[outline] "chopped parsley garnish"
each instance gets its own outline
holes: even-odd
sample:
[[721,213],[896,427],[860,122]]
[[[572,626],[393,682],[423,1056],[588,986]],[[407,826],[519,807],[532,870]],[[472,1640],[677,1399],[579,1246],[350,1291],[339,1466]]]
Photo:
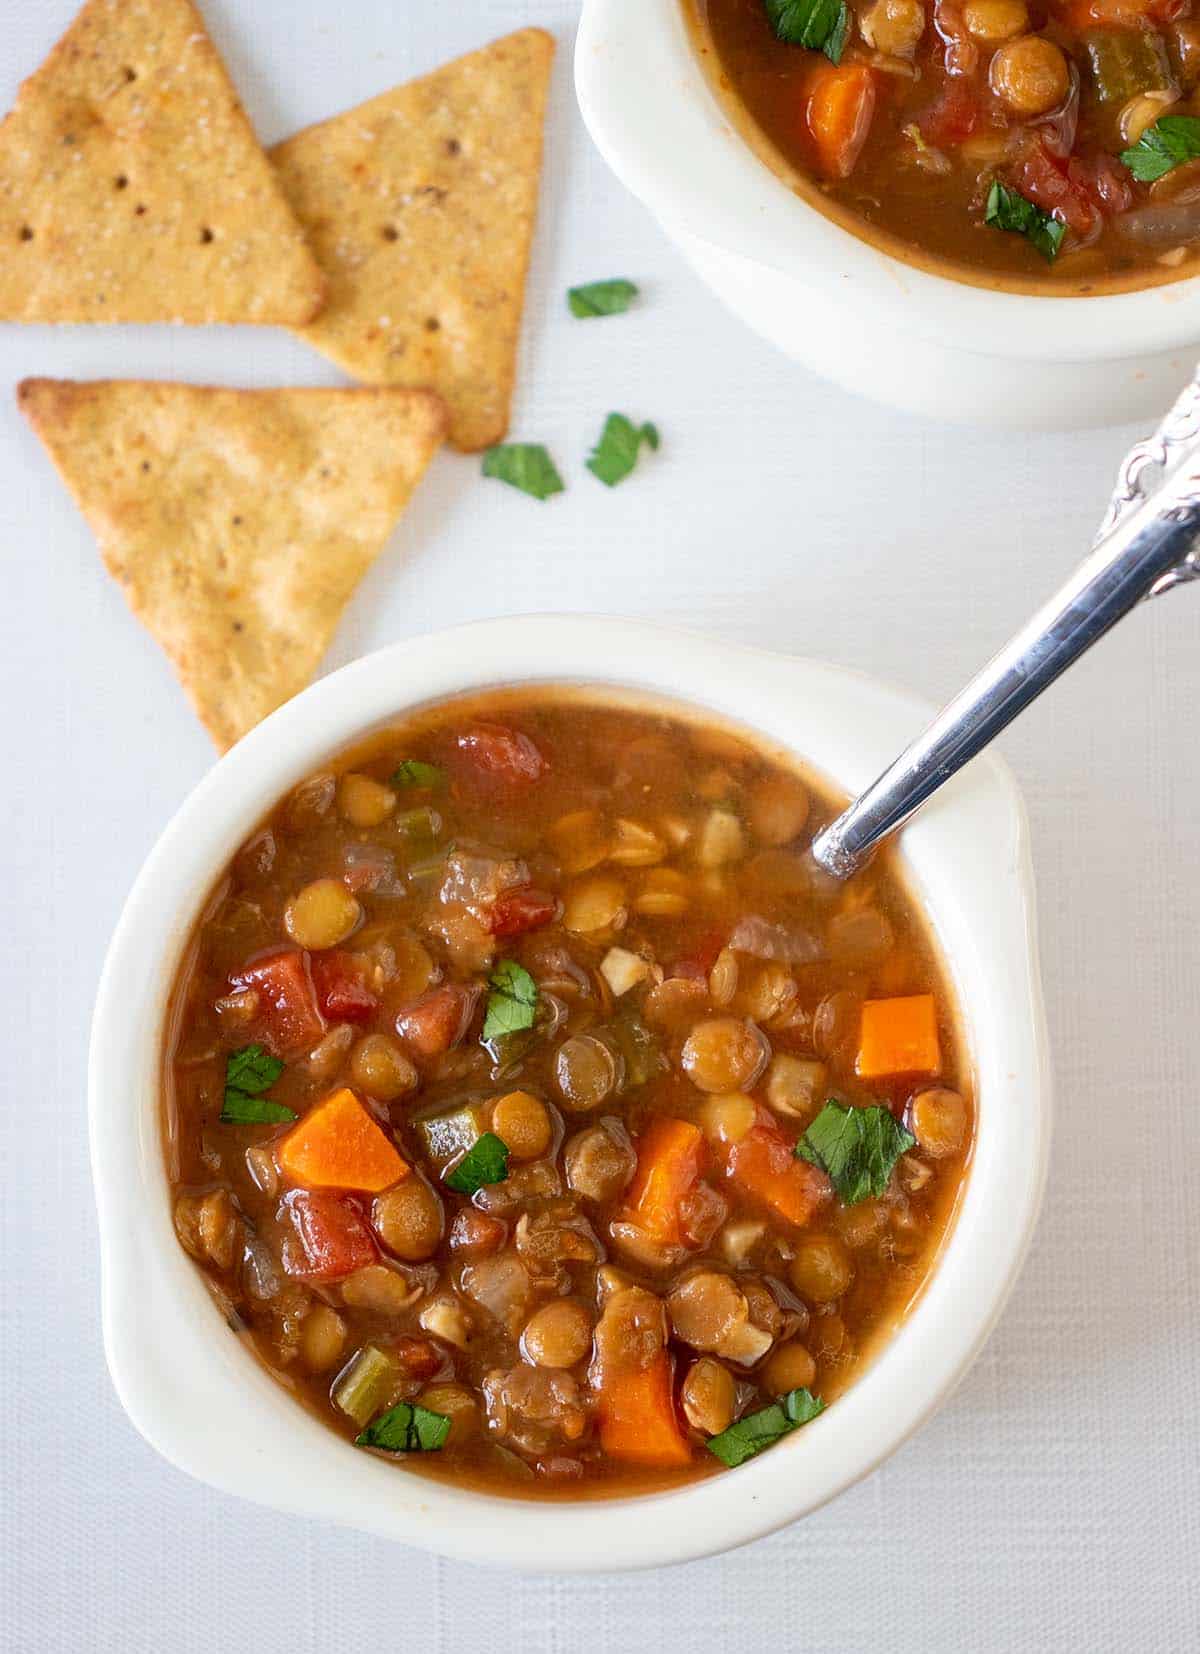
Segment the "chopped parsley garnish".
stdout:
[[226,1063],[225,1088],[220,1120],[224,1123],[251,1124],[292,1122],[298,1117],[293,1110],[261,1096],[282,1075],[284,1063],[271,1055],[259,1044],[251,1044],[229,1054]]
[[438,789],[445,783],[445,771],[438,766],[416,759],[407,759],[401,762],[391,777],[391,786],[398,788]]
[[444,1178],[446,1185],[460,1193],[472,1195],[483,1186],[503,1182],[507,1176],[509,1152],[507,1145],[493,1132],[482,1133],[462,1158]]
[[763,0],[765,10],[777,37],[786,43],[821,51],[836,65],[840,62],[848,37],[850,22],[848,9],[843,0]]
[[389,1452],[437,1451],[443,1446],[450,1432],[451,1420],[446,1416],[412,1403],[401,1402],[378,1417],[356,1437],[356,1445],[371,1447]]
[[501,480],[541,501],[564,490],[564,485],[551,457],[543,445],[518,443],[494,446],[483,457],[482,472],[483,476]]
[[743,1418],[706,1442],[707,1448],[728,1467],[736,1467],[816,1417],[825,1409],[826,1404],[806,1388],[798,1388],[789,1392],[777,1402]]
[[634,471],[642,442],[646,443],[653,451],[658,449],[660,440],[657,428],[649,422],[637,427],[623,414],[613,413],[608,416],[600,439],[587,462],[588,469],[607,486],[614,486]]
[[869,1197],[879,1198],[884,1194],[898,1158],[915,1146],[915,1139],[884,1106],[844,1107],[829,1100],[796,1145],[795,1154],[826,1172],[844,1206],[854,1205]]
[[1050,263],[1055,260],[1065,234],[1064,224],[1017,192],[1008,188],[997,179],[991,185],[985,208],[985,222],[1000,229],[1024,235],[1041,255]]
[[1200,157],[1200,118],[1183,115],[1168,115],[1162,117],[1143,132],[1135,145],[1122,151],[1119,157],[1139,182],[1153,182],[1180,165]]
[[592,318],[624,313],[638,294],[638,287],[627,279],[611,279],[586,284],[569,289],[567,294],[569,307],[572,315],[578,318]]
[[532,976],[516,960],[506,959],[499,962],[490,977],[482,1039],[488,1041],[533,1027],[538,1001],[538,988]]

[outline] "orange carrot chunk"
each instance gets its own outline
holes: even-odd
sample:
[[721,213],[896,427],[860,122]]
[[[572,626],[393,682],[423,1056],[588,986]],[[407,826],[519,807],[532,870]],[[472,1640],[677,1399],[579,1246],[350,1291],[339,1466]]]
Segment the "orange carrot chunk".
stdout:
[[339,1089],[314,1108],[286,1135],[276,1154],[285,1177],[307,1188],[337,1188],[377,1193],[408,1177],[410,1167],[351,1089]]
[[872,70],[861,63],[824,67],[816,76],[810,93],[807,114],[808,126],[816,147],[819,168],[826,177],[845,179],[853,170],[869,132],[876,104],[876,83]]
[[756,1108],[754,1124],[746,1134],[729,1145],[726,1163],[726,1175],[743,1193],[795,1226],[804,1226],[829,1195],[829,1184],[824,1172],[807,1162],[796,1158],[793,1145],[779,1128],[769,1110],[759,1104]]
[[598,1415],[602,1450],[608,1457],[651,1467],[673,1467],[688,1464],[693,1454],[676,1415],[672,1392],[672,1365],[667,1351],[660,1351],[647,1367],[638,1369],[622,1369],[607,1375],[598,1397]]
[[911,996],[868,1001],[863,1005],[856,1072],[859,1077],[869,1079],[912,1074],[937,1074],[940,1069],[940,1048],[935,1000],[931,993]]
[[680,1245],[684,1239],[680,1216],[680,1203],[696,1184],[704,1169],[705,1149],[703,1134],[694,1124],[663,1115],[653,1120],[639,1138],[637,1168],[627,1196],[627,1213],[640,1229],[653,1240],[663,1245]]

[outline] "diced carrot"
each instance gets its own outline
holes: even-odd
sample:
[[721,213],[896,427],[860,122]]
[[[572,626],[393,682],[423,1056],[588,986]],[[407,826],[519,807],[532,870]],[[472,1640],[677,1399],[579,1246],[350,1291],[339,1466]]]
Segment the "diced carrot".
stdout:
[[828,177],[842,179],[852,172],[869,132],[876,104],[876,81],[871,69],[861,64],[829,64],[816,75],[810,93],[807,111],[808,126],[816,147],[820,170]]
[[650,1467],[675,1467],[689,1463],[693,1453],[677,1417],[672,1394],[672,1366],[667,1351],[660,1351],[647,1368],[622,1368],[609,1374],[600,1390],[597,1407],[602,1451],[609,1457]]
[[940,1050],[935,999],[931,993],[864,1002],[862,1011],[859,1049],[856,1061],[856,1072],[860,1078],[872,1079],[911,1074],[936,1074],[940,1068]]
[[277,1151],[277,1161],[286,1178],[307,1188],[336,1188],[376,1193],[390,1187],[409,1175],[409,1166],[351,1089],[341,1088],[315,1107],[286,1135]]
[[665,1245],[678,1245],[684,1240],[680,1217],[680,1203],[695,1185],[704,1170],[706,1153],[703,1135],[695,1125],[675,1118],[660,1116],[651,1122],[639,1139],[637,1168],[627,1196],[627,1211],[633,1220],[652,1240]]
[[764,1205],[787,1222],[799,1227],[805,1225],[829,1194],[829,1185],[824,1173],[807,1162],[796,1158],[793,1145],[779,1127],[770,1111],[760,1104],[756,1108],[754,1124],[747,1133],[730,1144],[727,1151],[726,1176],[747,1196]]

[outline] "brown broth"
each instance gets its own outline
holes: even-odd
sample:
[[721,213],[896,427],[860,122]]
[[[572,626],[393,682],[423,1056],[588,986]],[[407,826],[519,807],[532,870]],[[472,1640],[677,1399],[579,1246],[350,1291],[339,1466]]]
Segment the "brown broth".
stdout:
[[[428,1385],[453,1383],[475,1399],[474,1428],[435,1453],[404,1455],[406,1467],[501,1494],[576,1498],[643,1492],[722,1469],[678,1408],[679,1382],[703,1353],[672,1333],[665,1344],[684,1463],[633,1464],[603,1451],[605,1397],[629,1350],[604,1329],[568,1369],[535,1368],[521,1357],[521,1329],[535,1309],[567,1295],[595,1322],[605,1260],[652,1304],[706,1265],[745,1291],[768,1349],[751,1365],[708,1353],[735,1377],[737,1417],[771,1404],[765,1373],[780,1344],[803,1345],[814,1358],[811,1390],[832,1403],[912,1309],[949,1231],[966,1176],[973,1133],[971,1076],[952,989],[933,940],[889,854],[846,887],[814,882],[802,851],[840,806],[834,791],[738,730],[581,691],[496,691],[424,710],[335,758],[322,776],[363,775],[383,783],[404,757],[433,761],[449,772],[446,790],[410,794],[373,827],[346,821],[347,793],[326,782],[290,793],[236,857],[206,906],[175,980],[164,1058],[165,1141],[181,1239],[201,1266],[229,1323],[287,1390],[350,1441],[360,1429],[329,1398],[358,1348],[373,1344],[394,1365],[384,1404],[428,1398]],[[571,1188],[563,1144],[615,1118],[635,1147],[662,1117],[713,1130],[712,1072],[681,1067],[684,1043],[697,1023],[733,1016],[757,1021],[774,1057],[823,1058],[825,1078],[800,1116],[767,1106],[769,1069],[749,1082],[755,1125],[791,1145],[829,1096],[848,1104],[882,1104],[907,1120],[913,1095],[937,1084],[957,1089],[967,1123],[959,1151],[932,1159],[919,1144],[901,1160],[882,1199],[843,1209],[818,1172],[784,1155],[818,1205],[806,1225],[790,1223],[730,1171],[727,1147],[705,1140],[703,1177],[684,1196],[694,1229],[682,1244],[627,1247],[609,1228],[628,1217],[629,1179],[602,1199]],[[363,1268],[314,1280],[276,1155],[293,1126],[221,1124],[225,1056],[233,1049],[274,1039],[287,1064],[268,1096],[300,1115],[348,1085],[438,1196],[446,1224],[429,1261],[400,1261],[372,1234],[371,1290],[423,1289],[405,1308],[361,1301]],[[291,897],[313,879],[362,870],[389,869],[374,891],[360,886],[361,925],[340,947],[377,1000],[318,1077],[304,1050],[285,1051],[271,1014],[228,1005],[231,975],[289,943],[285,917]],[[455,1105],[483,1107],[517,1089],[532,1095],[550,1123],[549,1148],[508,1171],[558,1185],[517,1199],[503,1182],[468,1198],[445,1187],[418,1123]],[[494,1054],[480,1043],[481,1006],[474,1008],[462,1042],[426,1057],[395,1036],[414,1002],[487,976],[491,948],[527,966],[562,1025]],[[862,1080],[854,1073],[858,999],[933,993],[941,1055],[938,1073]],[[525,881],[561,903],[552,921],[494,944],[451,903],[433,900],[449,870],[515,858]],[[828,948],[864,924],[874,938],[865,956],[778,964],[738,951],[735,998],[715,1005],[710,974],[735,926],[749,915]],[[453,1220],[483,1208],[506,1225],[502,1246],[484,1264],[515,1259],[530,1280],[504,1295],[498,1320],[464,1289],[464,1256],[445,1241]],[[465,729],[499,724],[519,732],[545,764],[538,780],[493,785],[455,743]],[[625,1082],[597,1107],[569,1108],[557,1077],[566,1040],[597,1039],[625,1065]],[[611,850],[618,819],[651,831],[663,853],[640,866],[609,860],[569,874],[589,857],[556,822],[593,809]],[[354,1083],[357,1041],[381,1033],[414,1058],[420,1086],[387,1104]],[[806,1297],[795,1285],[796,1247],[814,1234],[830,1236],[854,1277],[832,1303]],[[595,936],[568,929],[583,882],[618,878],[624,918]],[[615,1000],[597,968],[614,944],[654,962],[667,987],[646,981]],[[432,1298],[463,1306],[470,1336],[464,1350],[420,1324]],[[737,822],[742,852],[713,867],[700,866],[714,812]],[[336,1355],[314,1368],[304,1340],[316,1314],[337,1316],[345,1333]],[[441,817],[437,843],[415,842],[397,827],[403,811],[429,806]],[[725,1249],[732,1224],[763,1223],[759,1241],[734,1265]],[[661,1070],[633,1085],[643,1055],[633,1025],[651,1039]],[[820,1008],[833,993],[848,995],[831,1045]],[[778,843],[799,788],[810,804],[804,826]],[[663,890],[687,903],[681,914],[638,911]],[[371,1195],[334,1195],[343,1207],[372,1218]],[[589,1257],[562,1257],[562,1236],[580,1244]],[[444,863],[414,882],[405,867]],[[726,1212],[710,1232],[714,1189]],[[325,968],[310,949],[305,972]]]

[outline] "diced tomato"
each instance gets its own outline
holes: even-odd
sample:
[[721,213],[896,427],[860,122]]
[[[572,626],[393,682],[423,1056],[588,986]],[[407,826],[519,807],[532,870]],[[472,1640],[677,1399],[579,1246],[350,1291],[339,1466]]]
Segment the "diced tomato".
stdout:
[[526,786],[539,780],[546,768],[543,756],[531,738],[521,732],[500,724],[480,723],[462,732],[457,738],[456,745],[459,753],[467,763],[473,780],[505,789]]
[[284,1263],[288,1273],[321,1282],[336,1281],[375,1262],[378,1254],[369,1226],[356,1201],[344,1196],[295,1189],[286,1196],[283,1203],[291,1220],[303,1254],[299,1260],[289,1248],[284,1248]]
[[795,1156],[793,1143],[784,1135],[772,1113],[761,1104],[756,1106],[754,1125],[745,1135],[728,1145],[725,1166],[726,1175],[744,1194],[762,1204],[787,1222],[802,1227],[829,1197],[830,1185],[824,1172]]
[[958,146],[975,132],[980,116],[980,105],[978,96],[970,83],[963,76],[951,76],[944,80],[938,96],[926,111],[918,117],[916,124],[923,138],[932,146],[943,149]]
[[507,1227],[503,1221],[472,1206],[463,1206],[455,1216],[448,1237],[449,1246],[456,1256],[479,1257],[490,1255],[502,1247],[507,1237]]
[[380,1002],[365,986],[360,967],[351,954],[337,949],[313,955],[310,967],[320,1012],[328,1020],[336,1022],[365,1023],[370,1021]]
[[1011,186],[1036,205],[1058,217],[1079,239],[1087,239],[1095,232],[1099,219],[1098,209],[1083,187],[1068,175],[1067,164],[1051,154],[1041,142],[1032,145],[1013,169],[1010,178]]
[[1072,157],[1068,164],[1068,177],[1085,192],[1104,216],[1113,217],[1129,209],[1134,201],[1129,172],[1114,157],[1102,151],[1087,157]]
[[403,1335],[396,1339],[392,1347],[397,1359],[407,1375],[415,1379],[429,1380],[445,1365],[445,1358],[429,1340],[411,1335]]
[[258,958],[230,977],[231,988],[236,991],[252,990],[259,995],[259,1008],[255,1025],[258,1035],[277,1056],[284,1057],[306,1050],[319,1040],[323,1031],[323,1023],[317,1007],[306,955],[299,950],[283,949]]
[[807,124],[815,145],[820,170],[827,177],[841,179],[848,177],[853,170],[868,135],[875,110],[877,94],[875,76],[865,64],[844,64],[838,65],[826,64],[814,77],[807,107]]
[[429,1060],[441,1055],[461,1041],[470,1023],[480,993],[477,985],[447,984],[431,990],[398,1014],[396,1022],[397,1033],[416,1056]]
[[530,886],[517,886],[501,892],[491,906],[489,928],[492,935],[499,937],[511,937],[546,925],[556,917],[559,910],[558,900],[546,892]]

